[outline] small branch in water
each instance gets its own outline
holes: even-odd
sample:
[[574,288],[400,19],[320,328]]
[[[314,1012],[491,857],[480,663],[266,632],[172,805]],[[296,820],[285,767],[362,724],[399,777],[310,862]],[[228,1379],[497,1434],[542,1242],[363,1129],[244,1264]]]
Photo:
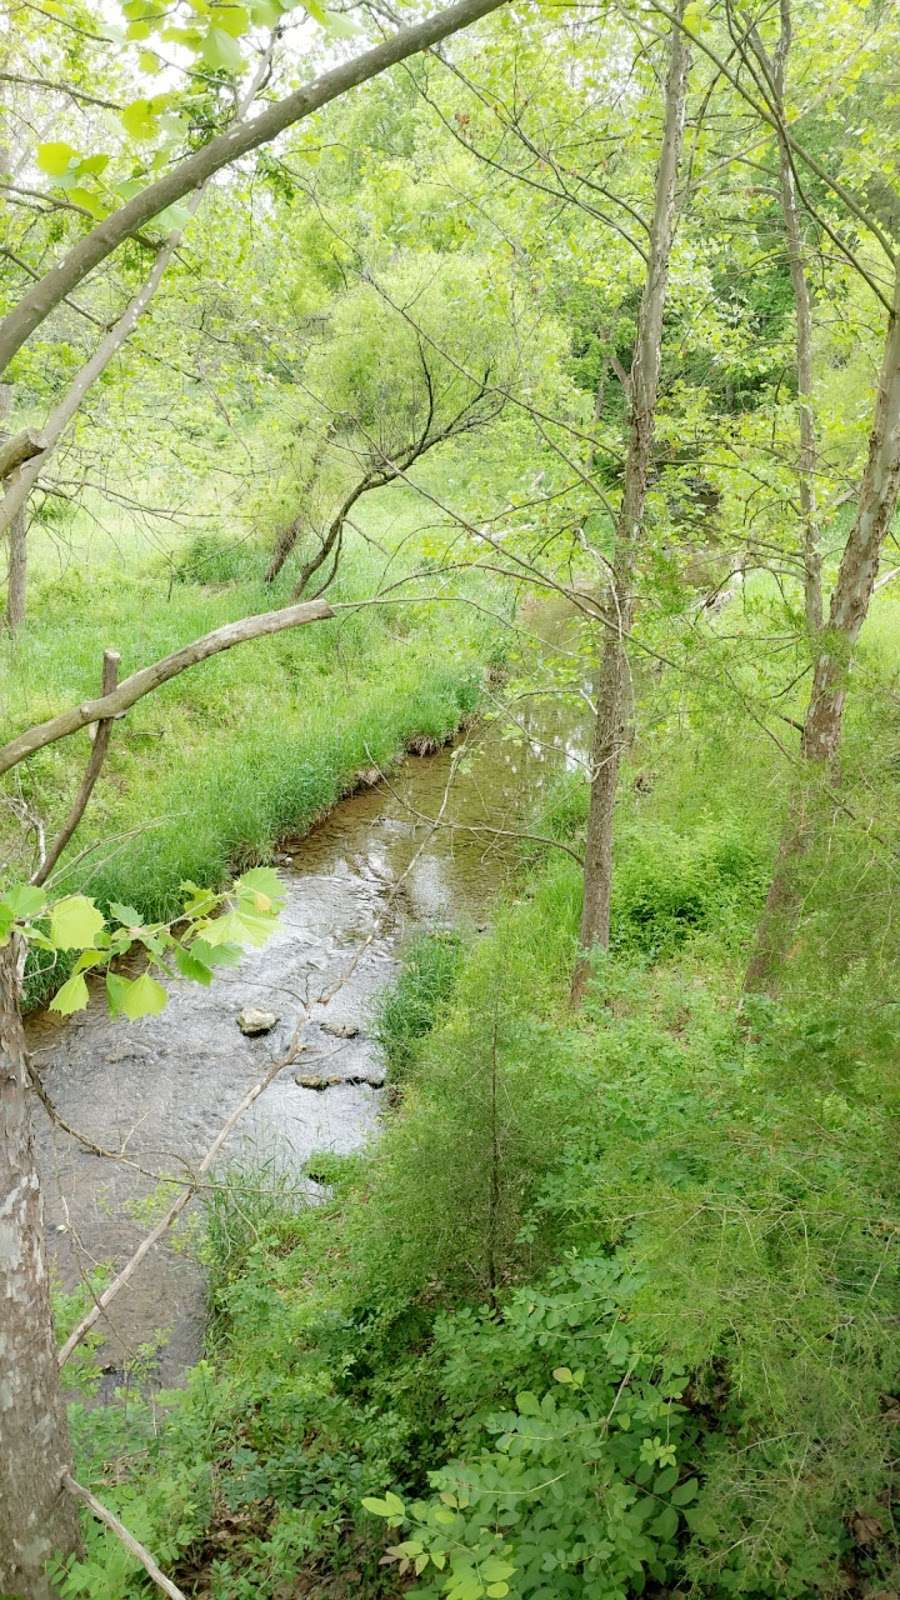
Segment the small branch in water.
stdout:
[[111,1530],[130,1554],[139,1562],[156,1585],[172,1600],[186,1600],[184,1592],[165,1576],[147,1549],[141,1545],[118,1518],[86,1488],[81,1485],[67,1471],[62,1478],[63,1485],[69,1493],[86,1504],[97,1519]]

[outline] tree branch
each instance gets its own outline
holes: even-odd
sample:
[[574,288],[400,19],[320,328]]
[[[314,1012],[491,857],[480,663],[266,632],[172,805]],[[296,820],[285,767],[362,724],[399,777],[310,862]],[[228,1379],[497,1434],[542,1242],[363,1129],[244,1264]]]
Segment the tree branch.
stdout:
[[8,771],[30,755],[92,723],[119,717],[140,699],[180,673],[210,657],[247,641],[334,616],[334,609],[325,600],[315,600],[244,618],[215,630],[132,674],[112,691],[93,700],[89,700],[21,733],[0,750],[0,774]]
[[78,1483],[67,1471],[62,1478],[63,1485],[69,1493],[86,1504],[97,1519],[106,1525],[115,1535],[127,1550],[143,1567],[153,1581],[172,1600],[186,1600],[185,1593],[163,1574],[150,1553],[137,1540],[117,1517],[87,1489]]
[[457,0],[454,4],[416,24],[403,28],[363,54],[324,73],[319,78],[273,104],[251,122],[233,126],[178,163],[171,170],[93,228],[67,255],[24,295],[15,308],[0,322],[0,374],[30,335],[74,288],[130,235],[155,216],[202,185],[218,171],[273,140],[280,133],[357,86],[498,9],[507,0]]

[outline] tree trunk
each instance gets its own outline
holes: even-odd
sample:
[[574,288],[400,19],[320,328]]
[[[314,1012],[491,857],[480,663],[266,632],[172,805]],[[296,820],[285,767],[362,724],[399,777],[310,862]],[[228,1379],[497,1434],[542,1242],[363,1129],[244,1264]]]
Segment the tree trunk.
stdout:
[[869,608],[876,581],[882,546],[889,531],[900,488],[900,259],[896,269],[893,310],[889,320],[866,466],[854,522],[845,549],[830,606],[828,628],[815,662],[813,683],[801,741],[801,754],[807,770],[807,780],[794,796],[745,978],[745,992],[773,994],[798,918],[801,893],[799,867],[815,841],[815,823],[809,783],[833,775],[840,746],[847,676],[852,664],[853,650]]
[[[583,907],[579,938],[579,954],[572,982],[572,1004],[580,1003],[587,981],[591,949],[609,945],[615,798],[622,747],[628,735],[631,704],[631,681],[628,646],[634,611],[634,584],[652,452],[659,379],[663,319],[676,214],[676,184],[682,149],[690,50],[683,30],[672,25],[663,140],[657,171],[654,212],[647,269],[639,316],[637,339],[629,381],[629,438],[622,502],[617,525],[614,561],[605,610],[605,643],[598,677],[596,717],[591,764],[591,790],[585,858]],[[675,13],[680,22],[684,7],[682,0]]]
[[8,530],[8,577],[6,611],[6,627],[13,636],[25,622],[26,613],[27,559],[26,522],[24,507],[15,516]]
[[803,537],[804,600],[807,631],[813,641],[823,626],[822,573],[815,478],[817,458],[816,422],[813,401],[812,299],[804,259],[800,212],[791,149],[786,136],[785,84],[787,63],[792,41],[792,21],[790,0],[780,0],[780,34],[770,69],[765,49],[757,35],[753,34],[753,44],[770,80],[778,118],[779,186],[796,320],[796,373],[799,415],[798,475]]
[[47,1600],[54,1592],[44,1573],[51,1555],[67,1555],[78,1549],[80,1537],[77,1507],[63,1486],[63,1475],[73,1469],[53,1336],[41,1193],[36,1167],[19,1000],[18,950],[14,941],[0,951],[0,1299],[3,1305],[0,1320],[0,1594],[20,1600]]

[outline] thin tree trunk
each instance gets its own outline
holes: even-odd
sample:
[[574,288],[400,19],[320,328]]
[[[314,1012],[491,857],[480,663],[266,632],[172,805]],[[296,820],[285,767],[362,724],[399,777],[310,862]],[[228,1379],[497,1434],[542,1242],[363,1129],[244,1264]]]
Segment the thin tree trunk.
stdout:
[[787,64],[792,42],[792,20],[790,0],[780,0],[780,35],[770,63],[761,39],[755,32],[751,39],[770,86],[778,121],[779,186],[796,320],[796,373],[799,415],[799,438],[798,470],[801,516],[803,525],[804,597],[806,624],[810,638],[814,640],[823,626],[822,571],[816,495],[817,435],[813,397],[812,299],[805,265],[799,203],[791,149],[786,132],[785,85]]
[[9,632],[14,635],[26,620],[27,562],[26,522],[24,509],[20,509],[13,519],[8,531],[8,574],[6,612],[6,625]]
[[78,1548],[80,1535],[77,1509],[62,1483],[72,1464],[53,1337],[41,1194],[36,1166],[19,1001],[18,949],[12,941],[0,953],[0,1306],[0,1594],[28,1600],[46,1600],[54,1593],[44,1574],[51,1555],[68,1555]]
[[[265,577],[265,582],[270,585],[279,574],[307,524],[302,510],[292,521],[283,528],[277,539]],[[331,442],[336,432],[336,425],[332,424],[325,431],[317,443],[310,466],[305,475],[300,491],[301,495],[308,495],[314,483],[326,449]]]
[[[586,843],[583,907],[579,938],[579,954],[572,982],[572,1004],[580,1002],[587,982],[591,949],[609,945],[615,801],[621,753],[628,731],[632,698],[628,642],[634,611],[634,584],[652,453],[660,367],[663,317],[676,212],[676,184],[682,150],[690,51],[683,29],[672,25],[663,140],[657,171],[654,213],[647,270],[639,315],[637,339],[629,381],[629,435],[622,503],[617,526],[614,559],[605,612],[605,644],[597,683],[597,707],[592,753],[591,790]],[[675,16],[680,21],[685,4],[680,0]]]
[[900,263],[898,259],[894,291],[894,306],[889,321],[867,460],[855,519],[846,544],[830,606],[828,628],[815,661],[813,682],[801,740],[801,753],[808,776],[795,794],[779,850],[768,895],[745,976],[745,992],[773,994],[798,920],[802,890],[799,868],[815,841],[815,780],[834,772],[840,746],[847,679],[855,646],[874,592],[882,546],[889,532],[900,489]]

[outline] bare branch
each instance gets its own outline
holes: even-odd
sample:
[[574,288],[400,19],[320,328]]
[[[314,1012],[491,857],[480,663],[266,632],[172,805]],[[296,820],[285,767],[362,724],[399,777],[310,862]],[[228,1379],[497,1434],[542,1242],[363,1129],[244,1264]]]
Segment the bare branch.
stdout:
[[[46,857],[32,877],[31,882],[37,886],[45,883],[80,823],[106,756],[114,719],[99,720],[95,730],[89,759],[73,805],[64,824]],[[121,657],[116,651],[106,650],[103,657],[101,688],[103,697],[115,690]]]

